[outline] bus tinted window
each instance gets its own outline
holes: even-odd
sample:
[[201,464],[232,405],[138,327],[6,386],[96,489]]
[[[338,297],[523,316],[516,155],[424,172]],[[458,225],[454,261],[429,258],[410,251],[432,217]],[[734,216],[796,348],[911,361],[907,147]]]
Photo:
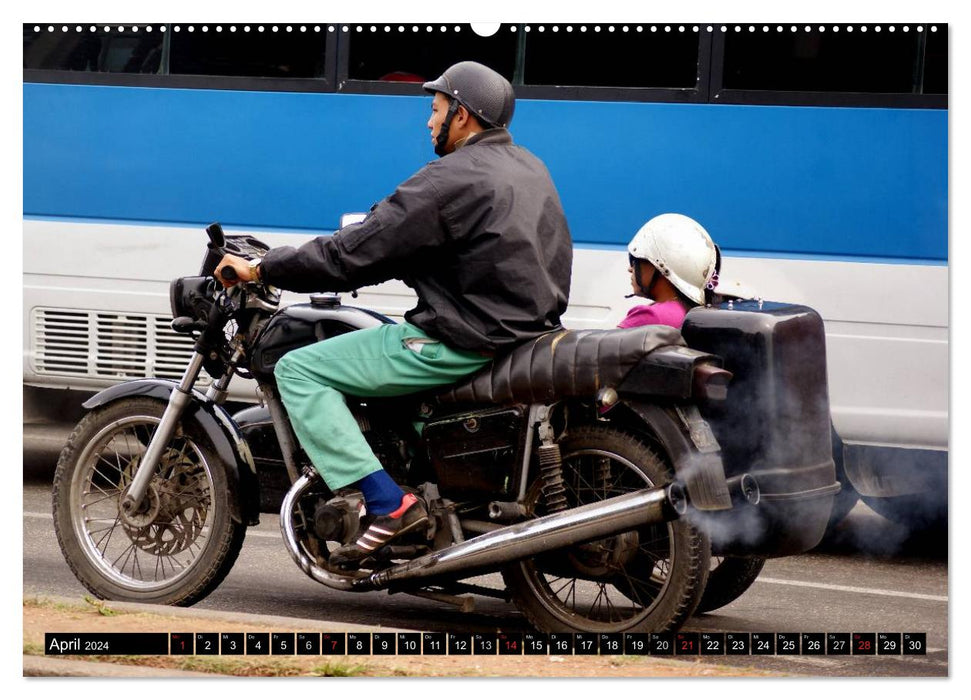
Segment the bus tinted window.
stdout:
[[435,79],[449,66],[460,61],[471,60],[487,65],[509,79],[513,80],[516,57],[516,32],[511,31],[509,25],[502,25],[496,33],[487,37],[479,36],[468,26],[446,25],[432,25],[430,32],[427,25],[361,25],[363,31],[357,32],[357,25],[352,25],[347,35],[349,39],[348,78],[354,80],[406,82],[422,82]]
[[86,24],[79,33],[74,25],[67,27],[68,31],[64,32],[61,26],[55,26],[53,33],[45,26],[36,32],[33,25],[24,25],[24,40],[23,67],[27,69],[60,70],[117,73],[155,73],[159,71],[162,52],[163,34],[156,26],[150,32],[145,25],[125,25],[123,32],[116,27],[98,27],[93,32]]
[[327,38],[326,28],[318,32],[311,27],[302,32],[298,25],[287,31],[287,25],[266,25],[259,30],[261,25],[240,25],[231,30],[232,25],[223,25],[217,33],[215,26],[207,26],[207,31],[203,31],[203,25],[179,25],[179,31],[171,31],[170,74],[254,77],[312,78],[324,76],[325,50]]
[[723,87],[730,89],[796,92],[912,93],[919,84],[918,58],[920,41],[918,31],[889,31],[887,26],[878,33],[872,25],[867,32],[830,27],[823,31],[816,27],[807,32],[802,25],[794,33],[788,25],[781,31],[748,31],[746,26],[739,32],[731,31],[725,36],[724,77]]
[[947,26],[939,26],[935,31],[928,31],[926,38],[926,46],[924,55],[923,94],[948,94],[948,57]]
[[686,26],[682,32],[676,25],[668,28],[658,27],[653,32],[649,26],[628,26],[625,33],[623,25],[579,25],[550,27],[530,27],[525,44],[524,84],[532,85],[594,86],[644,88],[695,88],[698,78],[699,34]]

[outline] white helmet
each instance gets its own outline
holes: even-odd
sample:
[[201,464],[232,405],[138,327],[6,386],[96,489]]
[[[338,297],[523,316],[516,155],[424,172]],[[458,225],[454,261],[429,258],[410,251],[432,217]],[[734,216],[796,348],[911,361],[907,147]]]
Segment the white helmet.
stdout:
[[712,290],[717,283],[718,256],[715,245],[707,232],[699,223],[684,215],[673,213],[667,213],[656,216],[643,225],[627,246],[631,257],[649,262],[683,294],[698,304],[705,304],[705,289]]

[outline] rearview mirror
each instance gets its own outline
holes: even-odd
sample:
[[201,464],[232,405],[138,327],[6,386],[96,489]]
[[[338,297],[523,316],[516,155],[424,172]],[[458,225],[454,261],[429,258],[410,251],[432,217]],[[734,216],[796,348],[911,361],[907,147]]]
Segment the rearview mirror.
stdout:
[[222,248],[225,243],[225,236],[222,228],[219,222],[213,222],[205,229],[208,235],[211,243],[214,248]]

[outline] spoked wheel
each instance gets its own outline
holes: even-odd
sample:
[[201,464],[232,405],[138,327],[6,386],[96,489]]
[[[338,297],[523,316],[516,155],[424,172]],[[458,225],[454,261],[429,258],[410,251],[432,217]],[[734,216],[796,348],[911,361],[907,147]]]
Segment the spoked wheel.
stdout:
[[91,412],[75,429],[59,459],[54,479],[53,508],[55,527],[61,550],[78,579],[97,596],[111,599],[187,606],[205,597],[227,574],[241,549],[246,527],[230,518],[230,493],[224,468],[204,437],[178,432],[165,447],[138,513],[127,514],[120,505],[166,407],[163,401],[141,398],[122,400]]
[[[692,614],[703,592],[708,572],[708,538],[683,520],[643,527],[590,543],[576,545],[504,567],[503,576],[514,603],[538,630],[549,632],[582,632],[663,631],[677,629]],[[591,503],[669,482],[672,476],[662,458],[636,437],[606,426],[586,426],[573,430],[561,445],[568,508]],[[538,482],[530,492],[536,517],[546,514]]]

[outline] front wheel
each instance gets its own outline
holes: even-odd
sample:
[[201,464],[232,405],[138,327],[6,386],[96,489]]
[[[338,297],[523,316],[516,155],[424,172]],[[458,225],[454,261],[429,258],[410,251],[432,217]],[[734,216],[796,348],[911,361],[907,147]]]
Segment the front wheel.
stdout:
[[53,516],[58,541],[67,562],[81,583],[99,598],[137,602],[188,606],[202,599],[220,583],[235,562],[245,535],[245,526],[231,518],[230,491],[225,470],[205,436],[178,429],[165,448],[146,493],[141,514],[127,514],[120,504],[165,410],[166,402],[147,398],[123,399],[92,411],[75,428],[58,461],[53,484]]
[[[537,629],[546,632],[655,632],[677,630],[693,612],[704,590],[708,572],[709,543],[706,536],[683,519],[642,527],[590,543],[576,545],[512,564],[503,569],[504,580],[514,603]],[[664,460],[638,437],[607,426],[583,426],[571,431],[561,445],[563,471],[568,507],[574,507],[669,483],[672,477]],[[545,514],[538,483],[529,493],[535,516]]]

